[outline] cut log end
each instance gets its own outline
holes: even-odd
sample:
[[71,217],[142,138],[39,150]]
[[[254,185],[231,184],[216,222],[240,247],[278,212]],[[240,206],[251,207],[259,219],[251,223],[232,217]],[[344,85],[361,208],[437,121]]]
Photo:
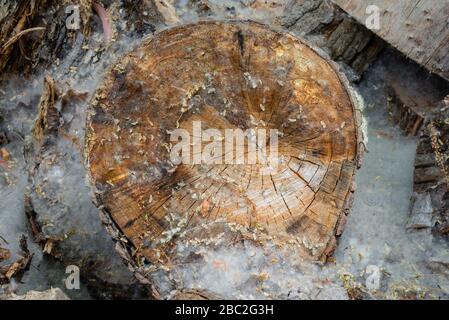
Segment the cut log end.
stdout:
[[[354,101],[344,80],[328,61],[298,39],[252,22],[204,22],[178,27],[159,33],[149,42],[126,56],[110,70],[96,95],[87,125],[86,154],[91,182],[99,205],[107,214],[117,238],[132,248],[130,263],[148,276],[150,270],[166,269],[199,260],[196,256],[180,254],[183,248],[193,245],[214,248],[236,246],[245,240],[263,248],[267,242],[286,249],[300,260],[325,260],[332,252],[345,221],[344,216],[349,208],[361,137]],[[190,157],[179,164],[172,156],[178,140],[173,141],[173,132],[184,132]],[[232,149],[226,149],[226,131],[248,133],[243,140],[236,139]],[[265,131],[268,138],[251,150],[251,133]],[[264,162],[260,155],[264,149],[271,160],[272,143],[276,140],[277,144],[276,162]],[[213,133],[215,150],[211,154],[204,135]],[[203,142],[199,142],[197,132],[202,133]],[[203,161],[206,154],[211,155],[208,162]],[[238,145],[244,150],[239,158]],[[200,151],[200,161],[194,162]],[[248,160],[255,154],[255,162]]]

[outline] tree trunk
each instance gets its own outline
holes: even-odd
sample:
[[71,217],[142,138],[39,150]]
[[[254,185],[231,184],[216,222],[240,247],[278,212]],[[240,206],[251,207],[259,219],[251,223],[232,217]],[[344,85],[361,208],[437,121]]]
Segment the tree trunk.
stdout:
[[449,49],[449,28],[447,28],[449,12],[449,1],[431,0],[424,1],[418,0],[401,1],[379,0],[368,1],[366,0],[332,0],[338,5],[352,16],[363,24],[370,16],[367,12],[369,6],[377,8],[380,22],[378,28],[373,31],[383,39],[407,56],[426,68],[431,72],[435,73],[449,81],[449,56],[447,53]]
[[[361,149],[360,115],[357,111],[357,103],[344,78],[335,71],[335,66],[296,38],[275,32],[257,23],[209,23],[205,22],[175,28],[160,33],[112,67],[97,92],[87,124],[86,155],[91,182],[94,188],[98,206],[103,210],[103,220],[117,241],[117,248],[141,281],[153,284],[155,294],[165,298],[173,290],[190,290],[202,292],[202,288],[188,287],[181,274],[192,266],[211,263],[220,268],[220,263],[207,261],[205,252],[241,247],[243,254],[249,254],[249,247],[271,251],[271,244],[302,261],[326,261],[335,248],[337,236],[341,234],[347,212],[351,204],[354,173],[360,163]],[[207,149],[199,149],[194,123],[201,123],[202,129],[214,129],[224,134],[226,129],[269,129],[277,131],[278,153],[273,166],[257,158],[257,162],[248,162],[247,156],[251,155],[251,134],[240,145],[246,151],[242,158],[220,145],[213,152],[214,160],[192,164],[192,158],[200,152],[204,155]],[[172,153],[175,142],[170,137],[178,129],[184,129],[189,141],[187,147],[192,157],[177,165]],[[267,150],[273,138],[257,143],[257,147]]]

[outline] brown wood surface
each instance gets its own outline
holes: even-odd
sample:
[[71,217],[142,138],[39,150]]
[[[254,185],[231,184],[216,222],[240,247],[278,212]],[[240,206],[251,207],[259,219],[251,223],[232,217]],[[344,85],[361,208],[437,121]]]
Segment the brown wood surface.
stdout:
[[363,24],[364,24],[367,18],[366,9],[368,5],[375,5],[379,7],[380,11],[380,30],[372,30],[379,36],[391,44],[412,59],[423,65],[429,70],[449,80],[449,1],[445,0],[399,0],[395,1],[389,0],[331,0],[335,3]]
[[[107,74],[94,99],[87,125],[86,153],[91,181],[99,205],[112,221],[109,225],[118,240],[134,248],[132,255],[138,266],[141,257],[158,266],[181,264],[176,248],[181,243],[201,243],[205,246],[232,246],[239,238],[235,236],[226,237],[224,242],[211,241],[231,230],[261,246],[267,241],[290,247],[293,254],[305,259],[324,260],[332,253],[343,225],[353,190],[353,179],[360,155],[358,122],[354,100],[343,78],[335,71],[333,66],[308,46],[292,36],[276,32],[260,24],[251,22],[203,22],[178,27],[159,33],[151,40],[120,60]],[[201,120],[204,128],[271,128],[280,130],[279,145],[280,164],[276,172],[261,175],[262,164],[226,165],[173,165],[169,158],[169,133],[178,127],[190,130],[194,120]],[[258,81],[248,81],[249,76]]]

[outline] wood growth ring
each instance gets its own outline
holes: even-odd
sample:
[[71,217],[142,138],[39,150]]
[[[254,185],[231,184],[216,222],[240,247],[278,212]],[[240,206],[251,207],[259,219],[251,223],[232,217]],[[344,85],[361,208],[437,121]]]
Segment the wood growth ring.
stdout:
[[[107,213],[117,238],[130,249],[134,267],[169,266],[192,261],[193,257],[183,257],[178,250],[180,245],[233,246],[246,239],[263,246],[268,240],[279,246],[288,246],[300,259],[325,260],[332,252],[350,204],[354,174],[357,167],[361,137],[354,99],[344,79],[327,60],[297,38],[274,31],[263,25],[252,22],[201,22],[164,31],[120,60],[107,74],[93,102],[87,124],[86,154],[91,182],[99,205]],[[192,133],[192,121],[201,121],[203,128],[232,129],[266,128],[279,130],[278,149],[280,161],[277,170],[270,174],[261,174],[261,164],[173,164],[170,158],[170,132],[181,127]]]

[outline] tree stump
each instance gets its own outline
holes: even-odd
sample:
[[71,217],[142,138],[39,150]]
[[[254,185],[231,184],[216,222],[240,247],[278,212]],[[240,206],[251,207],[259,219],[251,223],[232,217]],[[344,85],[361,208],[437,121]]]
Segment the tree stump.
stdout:
[[[204,290],[187,286],[183,279],[189,266],[208,264],[220,269],[220,261],[206,259],[206,252],[239,247],[245,253],[259,248],[285,252],[299,261],[325,261],[333,252],[351,203],[354,173],[360,163],[361,149],[360,115],[357,111],[357,102],[345,79],[335,70],[335,66],[302,41],[254,22],[200,22],[163,31],[122,59],[108,72],[93,101],[88,120],[85,150],[89,173],[97,204],[102,210],[102,220],[117,241],[117,248],[141,281],[154,284],[155,296],[165,297],[174,289]],[[241,129],[247,133],[254,129],[277,130],[278,150],[275,167],[258,159],[256,163],[228,164],[225,152],[218,153],[218,162],[177,164],[170,155],[175,143],[170,140],[175,129],[185,129],[193,142],[193,122],[201,123],[202,129]],[[248,133],[243,144],[248,157],[251,137]],[[195,153],[195,142],[188,147]],[[271,135],[264,146],[274,141]],[[203,156],[208,144],[203,141]]]

